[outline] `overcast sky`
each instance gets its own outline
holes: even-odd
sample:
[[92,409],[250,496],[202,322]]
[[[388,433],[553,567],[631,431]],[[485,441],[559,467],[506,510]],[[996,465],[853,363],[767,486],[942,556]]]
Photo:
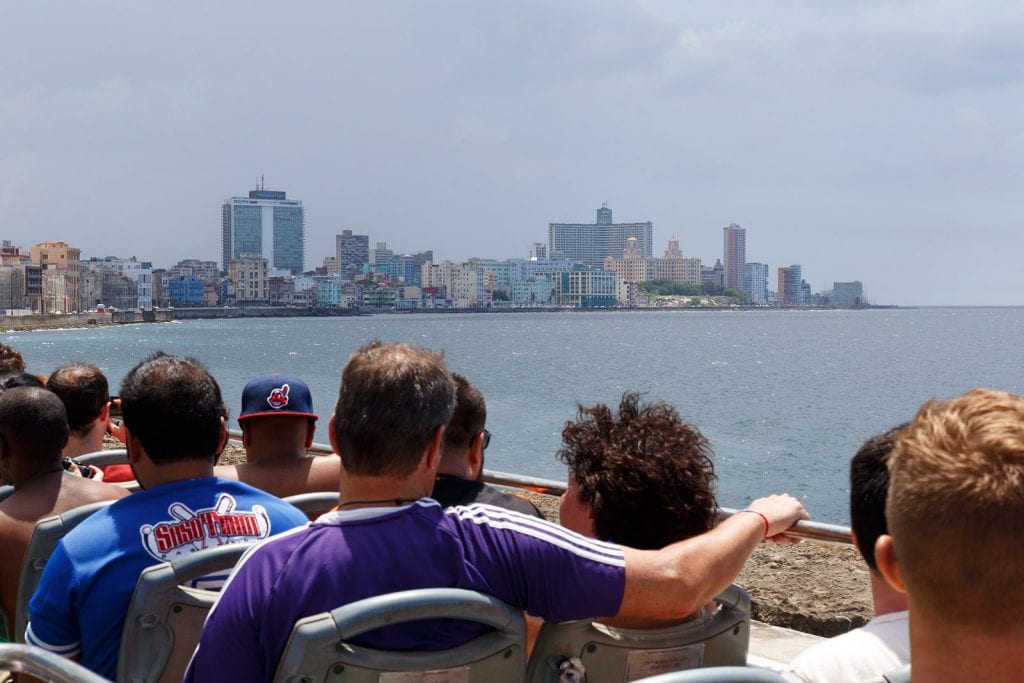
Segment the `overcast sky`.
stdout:
[[403,253],[433,248],[436,260],[525,256],[530,242],[547,240],[547,222],[593,222],[595,209],[607,200],[617,222],[654,221],[655,256],[675,234],[685,254],[712,264],[722,254],[722,227],[735,221],[747,229],[747,259],[776,267],[798,262],[816,292],[838,281],[861,279],[872,302],[901,304],[1024,304],[1024,240],[1021,229],[1024,138],[1024,2],[630,2],[570,1],[460,2],[61,2],[0,0],[0,236],[26,247],[43,240],[63,240],[81,248],[84,256],[135,256],[164,268],[185,257],[220,260],[220,206],[226,197],[245,194],[258,180],[305,203],[308,269],[333,252],[333,236],[347,227]]

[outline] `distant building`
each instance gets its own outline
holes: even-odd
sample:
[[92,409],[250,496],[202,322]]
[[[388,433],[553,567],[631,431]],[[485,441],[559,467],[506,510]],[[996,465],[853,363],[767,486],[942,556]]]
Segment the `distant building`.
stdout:
[[219,276],[220,272],[218,265],[215,261],[209,261],[193,259],[185,259],[179,261],[173,266],[166,271],[169,278],[193,275],[203,280],[210,281],[215,279]]
[[31,262],[39,266],[42,272],[42,293],[39,312],[48,313],[57,311],[68,313],[79,308],[80,290],[80,275],[79,270],[80,250],[65,243],[49,241],[40,243],[31,248]]
[[754,262],[756,263],[746,263],[745,268],[745,274],[743,291],[745,292],[748,304],[763,306],[768,304],[768,288],[769,268],[767,264]]
[[304,272],[305,252],[305,231],[304,210],[301,201],[287,199],[285,192],[259,189],[248,192],[248,197],[232,197],[224,201],[222,208],[222,269],[227,272],[230,261],[240,259],[243,254],[257,254],[267,259],[272,268],[286,270],[295,276]]
[[581,308],[594,308],[615,307],[617,299],[617,291],[615,274],[611,271],[587,269],[589,270],[576,270],[560,273],[556,281],[556,295],[559,305]]
[[723,287],[743,290],[745,283],[745,229],[736,224],[731,224],[723,229],[723,257],[724,274]]
[[834,282],[833,287],[831,303],[836,306],[859,306],[864,304],[863,291],[862,283],[857,280],[852,282]]
[[548,247],[545,243],[533,242],[530,247],[528,257],[532,261],[547,260]]
[[554,259],[563,259],[579,261],[592,266],[600,267],[606,257],[619,258],[629,245],[628,241],[631,237],[636,239],[636,247],[644,257],[650,257],[652,253],[652,236],[653,228],[651,222],[617,224],[612,222],[612,210],[605,204],[597,211],[596,224],[575,224],[549,223],[548,257]]
[[787,267],[780,267],[778,270],[778,288],[777,293],[779,306],[796,306],[805,304],[802,275],[802,268],[798,263]]
[[[107,274],[115,279],[108,278],[100,284],[100,302],[93,302],[92,298],[96,296],[95,289],[89,293],[89,301],[83,300],[81,311],[91,308],[94,303],[102,303],[119,308],[131,309],[140,308],[153,308],[152,270],[152,262],[140,261],[134,256],[126,259],[112,256],[102,258],[91,258],[81,263],[82,272],[86,271]],[[131,286],[120,283],[117,279],[123,277],[134,283],[135,301],[130,303],[127,297]],[[102,291],[103,287],[117,295],[119,303],[102,299]]]
[[702,266],[701,271],[701,284],[724,286],[724,267],[721,260],[716,260],[714,267]]
[[489,306],[491,302],[486,286],[485,269],[470,263],[453,264],[449,262],[434,264],[428,262],[421,267],[421,282],[423,288],[444,288],[447,297],[452,303],[452,308],[481,308]]
[[365,235],[358,235],[349,230],[343,230],[341,234],[336,236],[336,259],[338,272],[342,280],[352,281],[361,273],[365,264],[369,263],[369,237]]
[[269,264],[268,260],[256,254],[242,253],[239,258],[228,263],[229,280],[234,291],[234,300],[239,305],[268,304],[270,299],[269,292],[268,274]]
[[206,298],[205,290],[206,282],[198,276],[192,275],[183,275],[168,279],[168,295],[173,306],[201,306],[205,304]]

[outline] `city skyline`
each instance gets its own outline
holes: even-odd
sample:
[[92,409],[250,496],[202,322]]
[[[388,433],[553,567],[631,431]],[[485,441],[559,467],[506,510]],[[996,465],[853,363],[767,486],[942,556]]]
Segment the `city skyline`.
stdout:
[[[305,201],[307,269],[345,228],[412,252],[432,248],[441,261],[519,255],[544,237],[548,222],[589,222],[594,206],[606,200],[621,217],[652,222],[655,246],[676,235],[686,252],[711,262],[720,249],[720,228],[734,222],[748,230],[747,257],[773,266],[803,263],[805,278],[816,285],[856,279],[869,283],[873,302],[905,304],[1023,304],[1019,194],[1024,126],[1018,113],[1024,97],[1024,5],[1001,2],[898,4],[876,2],[789,6],[731,2],[584,2],[484,5],[459,1],[435,8],[404,1],[360,5],[313,2],[286,8],[256,1],[247,12],[189,1],[174,7],[100,1],[87,7],[14,4],[0,28],[0,54],[11,67],[0,82],[0,236],[22,245],[60,238],[90,254],[158,254],[169,263],[190,257],[219,260],[216,205],[261,177]],[[952,263],[985,264],[985,268],[944,268],[941,280],[932,271]],[[281,39],[272,43],[242,38],[270,30]]]

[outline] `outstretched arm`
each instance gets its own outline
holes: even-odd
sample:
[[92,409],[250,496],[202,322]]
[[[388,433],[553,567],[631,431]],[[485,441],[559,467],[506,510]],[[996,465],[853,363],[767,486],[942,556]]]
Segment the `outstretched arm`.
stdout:
[[782,533],[800,519],[809,519],[809,515],[795,498],[785,494],[755,500],[747,509],[761,514],[736,514],[705,534],[681,541],[656,551],[648,551],[625,548],[626,586],[618,617],[673,618],[690,615],[727,587],[735,578],[761,540]]

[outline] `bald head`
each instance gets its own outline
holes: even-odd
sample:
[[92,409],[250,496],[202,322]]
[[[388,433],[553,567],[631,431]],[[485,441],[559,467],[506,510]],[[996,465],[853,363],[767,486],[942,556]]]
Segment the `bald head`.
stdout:
[[35,387],[16,387],[0,393],[0,435],[3,439],[5,449],[10,449],[10,456],[18,458],[28,457],[41,464],[60,460],[63,447],[67,441],[69,432],[65,408],[58,397],[46,389]]

